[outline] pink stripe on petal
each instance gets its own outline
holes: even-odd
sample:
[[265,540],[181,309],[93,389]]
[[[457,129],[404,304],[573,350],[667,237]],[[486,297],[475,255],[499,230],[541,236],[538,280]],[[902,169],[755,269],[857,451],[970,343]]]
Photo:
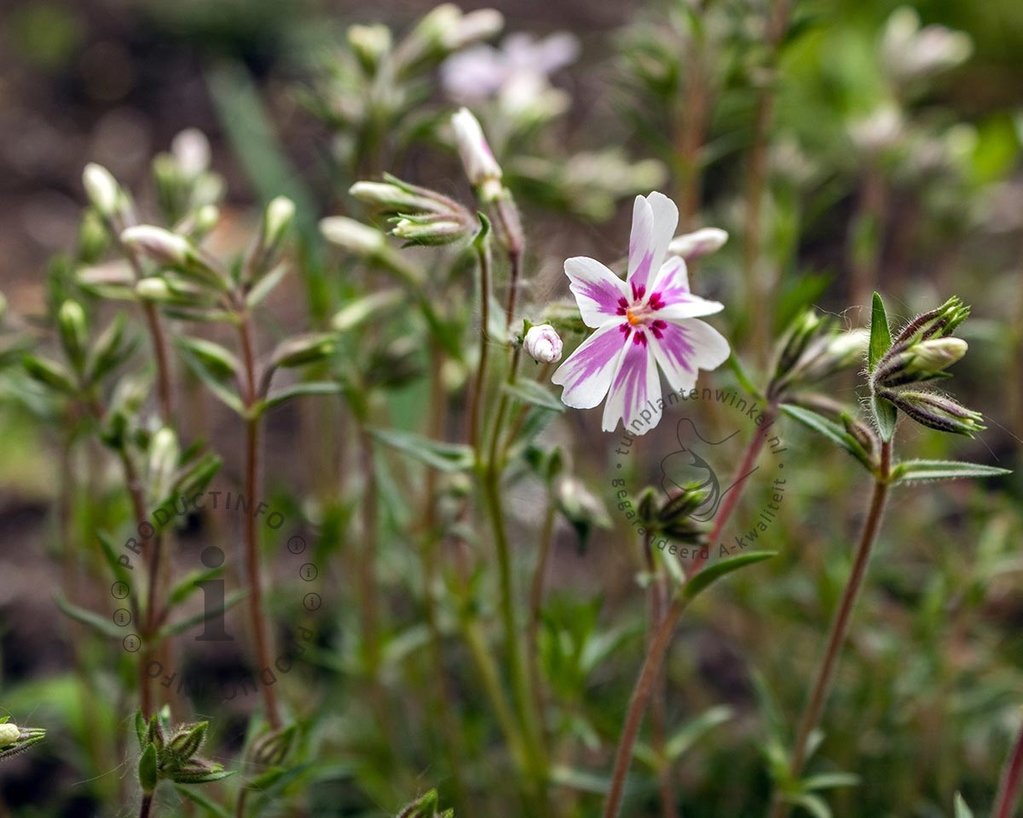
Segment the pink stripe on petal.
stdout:
[[666,306],[684,300],[690,293],[687,269],[684,260],[679,257],[671,257],[662,265],[650,287],[652,293],[657,293]]
[[642,435],[656,426],[661,417],[660,386],[656,364],[648,343],[628,343],[611,384],[602,420],[602,430],[610,432],[615,430],[620,418],[628,430],[637,435]]
[[568,359],[563,362],[552,376],[552,382],[565,387],[561,399],[566,405],[576,408],[591,408],[597,406],[607,393],[619,359],[628,339],[616,322],[608,322],[587,338]]
[[596,260],[584,257],[567,258],[564,266],[566,274],[570,280],[570,289],[576,298],[584,323],[593,328],[598,328],[611,319],[624,314],[622,299],[627,297],[628,289],[624,282],[609,269]]
[[687,391],[695,385],[697,378],[697,365],[695,359],[695,350],[689,333],[686,328],[689,322],[684,325],[660,321],[659,331],[651,341],[651,345],[654,356],[672,389],[676,392]]

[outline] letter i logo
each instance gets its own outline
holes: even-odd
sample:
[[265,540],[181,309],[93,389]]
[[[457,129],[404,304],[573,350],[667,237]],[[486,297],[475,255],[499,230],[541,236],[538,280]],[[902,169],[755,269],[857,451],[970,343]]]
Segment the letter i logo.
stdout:
[[[233,637],[225,631],[225,585],[223,579],[208,579],[196,584],[203,592],[203,632],[196,637],[194,641],[233,641]],[[203,565],[211,569],[218,568],[224,564],[224,553],[219,547],[209,546],[203,550],[200,558]]]

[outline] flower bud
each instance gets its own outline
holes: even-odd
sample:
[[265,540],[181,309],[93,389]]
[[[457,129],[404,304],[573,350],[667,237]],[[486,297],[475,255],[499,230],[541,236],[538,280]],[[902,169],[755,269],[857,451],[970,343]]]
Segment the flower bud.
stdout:
[[294,220],[295,206],[292,200],[284,196],[280,196],[273,199],[267,206],[264,212],[262,231],[263,231],[263,242],[267,248],[274,248],[279,244]]
[[953,399],[937,393],[909,390],[892,390],[884,389],[877,392],[878,397],[887,400],[915,421],[927,427],[942,431],[969,436],[986,428],[982,423],[983,417],[980,413],[968,409]]
[[687,261],[694,260],[715,252],[725,245],[728,239],[728,232],[719,228],[709,227],[675,237],[668,245],[668,254],[679,256]]
[[348,28],[347,33],[348,42],[357,58],[365,71],[370,74],[375,72],[384,58],[390,51],[392,43],[391,31],[387,26],[380,24],[372,25],[353,25]]
[[356,182],[348,192],[357,199],[385,213],[417,213],[421,212],[440,214],[446,212],[446,202],[456,203],[426,189],[404,183],[396,179],[390,179],[384,182],[364,181]]
[[5,747],[14,743],[19,739],[21,731],[17,725],[6,722],[0,724],[0,748]]
[[359,221],[346,217],[335,216],[322,219],[320,223],[320,230],[326,239],[359,256],[372,257],[386,250],[387,244],[385,235],[380,231]]
[[281,730],[272,731],[258,738],[253,744],[249,754],[252,760],[258,764],[268,766],[276,766],[284,762],[293,744],[298,732],[297,725],[292,725]]
[[137,296],[141,299],[147,301],[165,301],[174,300],[174,295],[166,281],[158,277],[147,277],[138,281],[134,289]]
[[273,352],[270,363],[271,367],[295,367],[321,360],[332,355],[336,346],[336,339],[334,335],[326,333],[310,333],[283,341]]
[[878,366],[873,376],[876,385],[882,387],[891,387],[916,382],[920,382],[946,376],[945,370],[964,356],[968,349],[967,342],[959,338],[950,337],[928,338],[912,345],[904,351],[885,357]]
[[919,16],[913,8],[903,7],[892,13],[885,28],[880,47],[882,60],[890,76],[898,82],[907,82],[926,77],[954,67],[965,61],[972,53],[972,42],[966,34],[938,25],[931,25],[921,28]]
[[105,167],[95,163],[88,163],[83,172],[83,185],[90,201],[97,211],[105,218],[113,216],[119,210],[121,199],[121,189],[114,177]]
[[69,360],[77,370],[83,362],[86,355],[88,343],[88,332],[85,313],[80,304],[71,300],[66,300],[61,306],[58,313],[58,325],[63,349]]
[[582,481],[571,475],[565,475],[556,481],[555,499],[559,509],[576,531],[580,541],[580,545],[584,545],[592,527],[606,528],[610,526],[610,518],[602,501],[592,494]]
[[453,115],[451,120],[454,131],[456,144],[466,176],[482,200],[488,202],[494,201],[500,196],[502,189],[501,181],[502,171],[495,158],[478,120],[468,109],[463,107]]
[[159,263],[171,266],[183,267],[195,258],[194,249],[188,240],[163,228],[149,225],[132,226],[121,233],[122,242],[141,251]]
[[500,32],[504,25],[503,15],[495,9],[479,9],[463,15],[458,25],[443,32],[444,44],[445,48],[450,51],[458,50],[472,43],[488,39]]
[[208,720],[191,725],[181,725],[169,742],[167,747],[168,751],[182,761],[188,761],[200,748],[204,740],[209,725]]
[[560,337],[551,325],[546,324],[532,326],[528,329],[523,340],[524,349],[533,359],[539,363],[549,364],[558,362],[562,358],[563,343]]
[[153,436],[150,442],[148,464],[149,484],[152,498],[157,502],[163,502],[167,497],[170,491],[178,464],[180,452],[177,436],[170,427],[162,427]]
[[468,238],[469,234],[466,224],[437,217],[411,217],[398,219],[391,231],[391,235],[410,243],[429,245],[441,245],[453,243],[461,239]]
[[902,113],[894,105],[883,105],[869,115],[850,124],[848,130],[851,139],[857,148],[867,153],[880,153],[894,146],[902,135],[904,128]]
[[198,176],[209,168],[211,155],[210,145],[208,139],[199,129],[189,128],[177,134],[171,142],[171,153],[176,161],[178,169],[188,178],[193,178]]

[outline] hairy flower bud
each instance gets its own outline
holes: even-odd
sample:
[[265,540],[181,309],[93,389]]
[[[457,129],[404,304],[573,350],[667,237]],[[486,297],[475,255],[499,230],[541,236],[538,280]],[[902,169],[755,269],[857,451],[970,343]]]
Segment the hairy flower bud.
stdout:
[[562,358],[563,343],[560,337],[551,325],[547,324],[530,326],[523,339],[523,345],[526,352],[537,362],[547,364],[558,362]]
[[941,431],[970,436],[986,428],[983,424],[983,416],[979,413],[968,409],[953,399],[939,393],[910,390],[891,390],[886,389],[878,391],[877,396],[890,402],[912,419],[925,426]]
[[478,193],[482,201],[489,202],[495,201],[501,194],[503,187],[501,183],[502,171],[495,158],[478,120],[468,109],[463,107],[451,117],[452,126],[454,131],[456,144],[466,176]]
[[469,238],[470,234],[465,223],[445,219],[441,217],[408,217],[397,219],[390,234],[409,243],[429,245],[441,245],[453,243],[459,240]]
[[668,245],[668,254],[680,256],[687,261],[695,260],[715,252],[725,245],[728,239],[728,232],[719,228],[710,227],[700,229],[694,232],[677,236]]

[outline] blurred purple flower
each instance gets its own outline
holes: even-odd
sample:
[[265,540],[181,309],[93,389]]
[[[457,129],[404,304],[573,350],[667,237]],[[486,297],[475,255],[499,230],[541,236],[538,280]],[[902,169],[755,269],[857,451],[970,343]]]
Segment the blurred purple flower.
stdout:
[[549,88],[549,76],[574,61],[578,55],[579,45],[574,35],[562,32],[538,39],[527,33],[512,34],[505,38],[500,49],[483,44],[472,47],[451,56],[441,65],[441,82],[446,92],[452,100],[463,104],[472,105],[497,97],[511,109],[522,108]]

